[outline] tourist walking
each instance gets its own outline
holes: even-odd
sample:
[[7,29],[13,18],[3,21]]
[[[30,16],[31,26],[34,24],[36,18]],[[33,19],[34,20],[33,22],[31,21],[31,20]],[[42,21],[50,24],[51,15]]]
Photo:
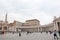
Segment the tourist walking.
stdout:
[[49,31],[50,34],[52,34],[52,31]]
[[27,34],[29,34],[29,31],[27,31]]
[[55,29],[54,34],[54,39],[56,39],[57,38],[58,40],[57,31]]
[[19,36],[21,36],[21,33],[19,31]]

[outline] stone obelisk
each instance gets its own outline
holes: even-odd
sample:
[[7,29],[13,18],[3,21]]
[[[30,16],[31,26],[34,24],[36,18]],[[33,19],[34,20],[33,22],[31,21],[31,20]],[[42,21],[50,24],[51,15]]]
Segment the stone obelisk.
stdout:
[[8,29],[7,22],[8,24],[7,17],[7,13],[6,11],[5,21],[5,25],[8,31]]

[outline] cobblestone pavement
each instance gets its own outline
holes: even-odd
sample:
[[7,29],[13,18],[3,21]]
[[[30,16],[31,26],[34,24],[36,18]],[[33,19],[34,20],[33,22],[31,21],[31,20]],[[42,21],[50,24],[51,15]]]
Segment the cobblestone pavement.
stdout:
[[7,33],[3,35],[0,35],[0,40],[60,40],[60,37],[58,35],[59,39],[54,39],[53,32],[52,34],[46,33],[32,33],[27,35],[26,33],[21,33],[21,34],[20,38],[18,33],[11,34],[13,33]]

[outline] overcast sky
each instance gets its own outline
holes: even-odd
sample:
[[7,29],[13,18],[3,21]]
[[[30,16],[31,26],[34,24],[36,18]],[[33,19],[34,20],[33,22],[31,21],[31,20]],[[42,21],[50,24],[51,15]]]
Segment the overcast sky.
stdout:
[[7,10],[8,18],[9,23],[10,22],[14,20],[20,21],[23,22],[26,20],[31,19],[38,19],[40,21],[42,25],[45,24],[51,23],[53,19],[53,16],[55,16],[59,17],[60,15],[60,0],[0,0],[0,20],[4,20],[6,12]]

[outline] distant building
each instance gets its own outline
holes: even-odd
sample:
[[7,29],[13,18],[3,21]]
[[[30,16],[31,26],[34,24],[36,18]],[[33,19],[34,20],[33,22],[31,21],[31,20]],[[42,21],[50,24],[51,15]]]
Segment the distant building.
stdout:
[[13,23],[9,23],[8,27],[9,25],[9,31],[18,31],[17,28],[17,27],[21,27],[22,23],[23,22],[15,21]]
[[42,31],[54,31],[54,25],[55,24],[51,23],[46,25],[41,25]]
[[17,28],[20,29],[22,30],[20,31],[28,31],[33,32],[34,31],[38,31],[40,26],[40,21],[36,19],[32,19],[30,20],[26,20],[26,22],[22,23],[23,24],[19,27]]
[[30,20],[26,20],[26,22],[21,25],[23,26],[36,26],[40,25],[40,21],[36,19],[32,19]]

